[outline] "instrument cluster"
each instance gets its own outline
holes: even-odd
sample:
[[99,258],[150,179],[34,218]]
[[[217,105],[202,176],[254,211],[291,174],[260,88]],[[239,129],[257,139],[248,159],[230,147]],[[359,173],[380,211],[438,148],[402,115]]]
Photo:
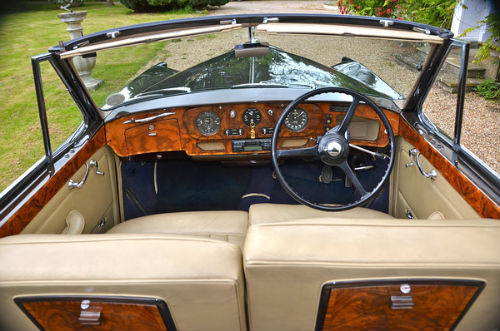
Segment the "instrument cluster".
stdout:
[[[210,109],[199,109],[194,119],[194,126],[198,132],[203,137],[212,137],[216,135],[246,137],[252,139],[259,137],[272,136],[275,125],[284,107],[284,104],[276,105],[259,105],[256,106],[248,105],[237,105],[226,107],[210,107]],[[309,112],[302,107],[298,107],[290,112],[284,121],[284,125],[290,134],[303,132],[308,126],[310,118]]]

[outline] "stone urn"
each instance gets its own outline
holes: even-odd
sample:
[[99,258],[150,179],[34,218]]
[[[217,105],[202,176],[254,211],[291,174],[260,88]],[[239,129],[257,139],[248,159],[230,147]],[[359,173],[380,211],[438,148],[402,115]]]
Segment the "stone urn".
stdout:
[[[87,88],[92,91],[96,90],[101,85],[103,81],[102,79],[96,79],[90,76],[96,63],[96,53],[82,56],[73,57],[73,63],[81,78]],[[66,23],[68,27],[67,30],[69,32],[71,40],[81,37],[83,33],[82,21],[86,18],[87,12],[85,11],[77,11],[73,12],[61,13],[57,15],[62,22]]]

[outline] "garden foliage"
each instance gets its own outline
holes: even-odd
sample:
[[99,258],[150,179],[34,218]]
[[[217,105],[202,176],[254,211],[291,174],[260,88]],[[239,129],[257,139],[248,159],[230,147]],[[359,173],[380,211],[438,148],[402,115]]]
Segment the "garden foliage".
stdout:
[[493,50],[500,53],[500,13],[492,13],[483,20],[478,22],[479,24],[471,28],[465,30],[462,36],[486,24],[488,31],[492,34],[481,46],[475,56],[474,61],[475,63],[479,63],[486,59],[490,57],[490,51]]
[[454,10],[458,0],[338,0],[338,4],[342,14],[355,14],[367,16],[385,17],[403,19],[445,28],[450,28]]
[[483,82],[475,88],[475,91],[480,95],[486,99],[495,99],[500,97],[500,81],[497,81],[492,79],[488,79]]
[[230,0],[120,0],[122,4],[136,12],[144,12],[163,11],[175,9],[189,8],[196,9],[201,9],[205,8],[209,5],[214,6],[220,6],[226,4]]

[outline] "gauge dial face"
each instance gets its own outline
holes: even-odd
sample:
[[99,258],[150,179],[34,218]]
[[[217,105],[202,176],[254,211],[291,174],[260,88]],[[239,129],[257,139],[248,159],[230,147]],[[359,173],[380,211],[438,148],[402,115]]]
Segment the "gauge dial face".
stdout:
[[292,131],[299,132],[297,131],[302,131],[306,126],[308,122],[308,117],[307,112],[303,109],[299,108],[295,108],[289,113],[288,114],[284,122],[286,127]]
[[198,129],[202,134],[206,136],[210,136],[215,134],[219,131],[221,122],[220,118],[215,112],[209,111],[204,111],[199,114],[196,119],[196,125]]
[[243,121],[248,127],[252,126],[252,122],[254,126],[258,125],[261,122],[262,116],[259,110],[254,108],[248,108],[243,114],[242,119],[243,117]]

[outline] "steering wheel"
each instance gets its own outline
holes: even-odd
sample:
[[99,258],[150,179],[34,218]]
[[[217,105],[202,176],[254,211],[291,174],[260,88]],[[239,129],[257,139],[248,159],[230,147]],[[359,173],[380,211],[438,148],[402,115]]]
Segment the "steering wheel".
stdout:
[[[383,111],[372,101],[362,94],[350,89],[338,87],[326,87],[312,90],[302,95],[290,103],[282,113],[275,126],[271,144],[272,160],[276,175],[282,187],[292,198],[301,203],[317,209],[329,211],[341,211],[356,207],[368,202],[379,193],[388,179],[393,168],[395,155],[395,140],[391,125]],[[342,122],[317,139],[315,146],[293,149],[279,150],[277,146],[279,134],[284,121],[290,111],[296,108],[299,104],[313,96],[325,93],[342,93],[352,97],[352,101]],[[312,202],[299,195],[289,184],[285,179],[280,168],[279,159],[288,157],[308,158],[312,157],[320,159],[323,164],[341,169],[352,184],[357,192],[361,196],[359,200],[343,205],[328,205]],[[390,155],[370,151],[350,143],[350,134],[349,125],[360,100],[371,107],[377,114],[385,127],[389,139]],[[389,159],[388,166],[378,182],[372,190],[367,192],[348,162],[350,148],[366,152],[378,158]]]

